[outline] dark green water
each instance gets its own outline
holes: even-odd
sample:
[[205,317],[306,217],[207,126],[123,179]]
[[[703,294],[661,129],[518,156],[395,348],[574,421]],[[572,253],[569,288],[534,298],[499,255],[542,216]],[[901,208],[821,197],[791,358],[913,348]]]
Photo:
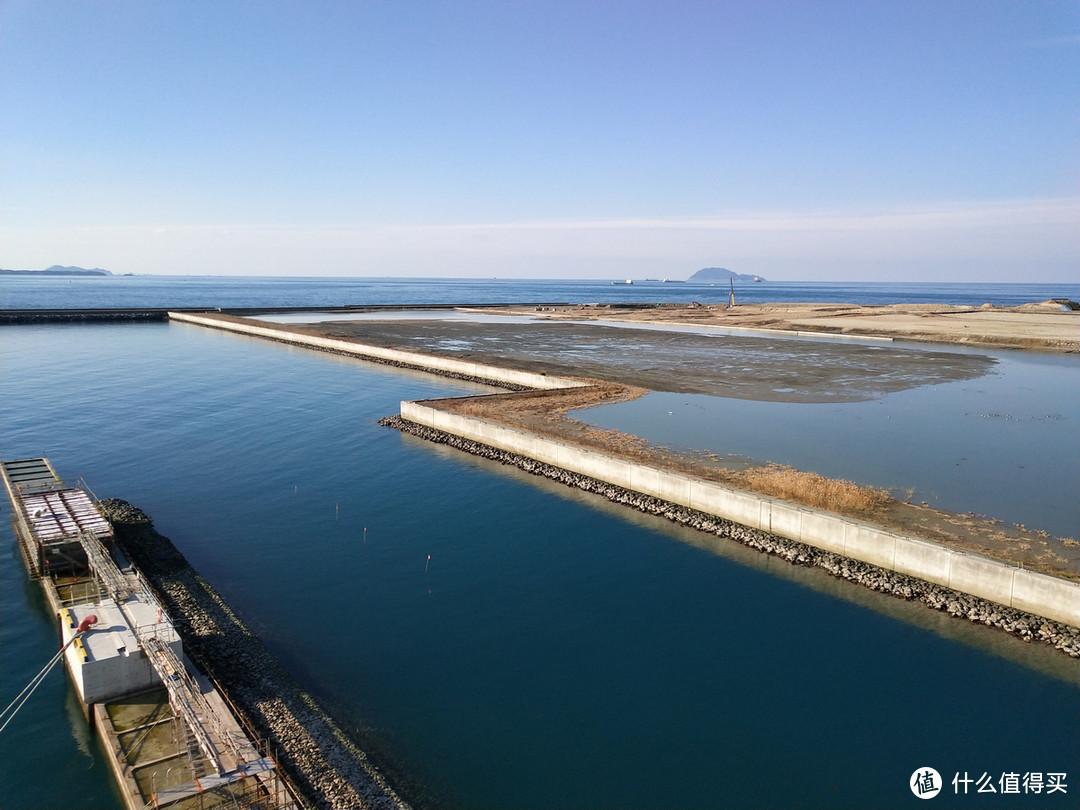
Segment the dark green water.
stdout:
[[[375,419],[397,411],[398,402],[472,388],[192,327],[145,325],[5,328],[0,346],[3,378],[0,418],[3,458],[47,455],[67,480],[83,476],[99,497],[122,497],[142,507],[306,684],[370,734],[424,800],[455,807],[919,807],[907,784],[914,769],[928,765],[943,773],[1066,772],[1067,794],[937,796],[935,807],[1076,806],[1080,745],[1078,668],[1048,651],[725,546],[519,474],[379,427]],[[0,806],[118,807],[101,760],[80,751],[81,719],[64,711],[65,684],[56,676],[0,738]],[[4,521],[0,687],[5,705],[51,654],[55,633],[23,577]]]

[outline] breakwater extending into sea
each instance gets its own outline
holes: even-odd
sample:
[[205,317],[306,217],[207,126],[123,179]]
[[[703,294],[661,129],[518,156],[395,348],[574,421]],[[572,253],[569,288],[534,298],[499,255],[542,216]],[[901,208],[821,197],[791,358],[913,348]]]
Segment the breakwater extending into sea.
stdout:
[[[629,462],[614,456],[596,453],[523,431],[417,403],[402,402],[401,415],[404,419],[472,439],[491,442],[494,446],[633,489],[641,493],[670,499],[678,505],[703,509],[709,514],[736,521],[750,528],[774,529],[791,539],[812,544],[823,551],[839,553],[862,562],[911,575],[1002,605],[1080,627],[1080,585],[950,549],[928,542],[814,510],[795,508],[771,499]],[[586,386],[588,381],[543,375],[479,363],[323,337],[281,327],[263,325],[232,317],[175,313],[177,321],[291,343],[320,350],[346,353],[405,364],[433,372],[552,390]],[[1015,626],[1006,619],[1000,626]],[[1070,643],[1061,648],[1072,650]]]
[[[821,569],[795,565],[494,462],[375,425],[403,401],[480,392],[455,382],[210,330],[157,323],[18,327],[4,333],[4,450],[10,456],[48,454],[67,473],[87,476],[101,496],[116,494],[140,505],[306,690],[373,736],[446,807],[775,806],[894,807],[912,799],[907,777],[921,763],[946,771],[1075,770],[1076,662],[1051,648],[832,578]],[[4,769],[0,803],[7,808],[109,806],[110,792],[91,793],[93,748],[79,749],[79,714],[65,716],[63,682],[31,710],[28,732],[0,739]],[[2,642],[8,681],[51,652],[53,627],[24,596],[17,560],[4,566]],[[30,776],[45,758],[66,778],[45,784]],[[1072,795],[1039,797],[1046,808],[1076,804]],[[1073,423],[1064,419],[1039,426],[1059,432]]]
[[601,495],[609,500],[682,525],[730,539],[752,549],[776,556],[792,564],[818,567],[839,578],[906,600],[914,600],[953,616],[1000,629],[1028,641],[1041,641],[1074,658],[1080,658],[1080,629],[1070,625],[874,565],[709,514],[539,461],[528,456],[497,448],[398,417],[386,417],[380,423],[432,442],[442,444],[589,492]]

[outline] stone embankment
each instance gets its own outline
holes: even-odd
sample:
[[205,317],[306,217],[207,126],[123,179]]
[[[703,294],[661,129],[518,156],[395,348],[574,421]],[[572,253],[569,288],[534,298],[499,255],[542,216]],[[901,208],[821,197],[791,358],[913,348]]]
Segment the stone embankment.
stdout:
[[271,742],[276,760],[307,806],[322,808],[375,808],[379,810],[401,810],[409,806],[394,790],[365,753],[298,684],[204,579],[195,572],[169,539],[159,534],[143,511],[120,499],[105,499],[99,504],[113,526],[121,549],[151,583],[180,633],[186,653],[218,683],[257,735]]
[[48,310],[0,310],[0,324],[49,324],[71,322],[94,322],[165,321],[168,317],[168,309],[146,309]]
[[1080,658],[1080,629],[919,579],[853,559],[636,492],[516,454],[391,416],[380,420],[380,424],[398,429],[432,442],[443,444],[590,492],[602,495],[613,502],[633,507],[644,513],[662,516],[673,522],[734,540],[748,547],[777,556],[793,564],[819,567],[836,576],[902,599],[922,602],[930,607],[973,622],[995,627],[1028,641],[1041,641],[1074,658]]

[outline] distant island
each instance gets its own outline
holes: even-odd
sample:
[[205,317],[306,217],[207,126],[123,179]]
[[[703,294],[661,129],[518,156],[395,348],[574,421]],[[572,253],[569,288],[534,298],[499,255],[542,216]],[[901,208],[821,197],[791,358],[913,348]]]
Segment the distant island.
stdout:
[[687,280],[699,282],[734,280],[754,282],[766,280],[762,277],[750,274],[740,274],[726,268],[720,267],[701,268]]
[[112,272],[99,268],[88,269],[75,266],[66,266],[55,265],[43,270],[24,270],[0,269],[0,274],[41,275],[66,276],[111,276]]

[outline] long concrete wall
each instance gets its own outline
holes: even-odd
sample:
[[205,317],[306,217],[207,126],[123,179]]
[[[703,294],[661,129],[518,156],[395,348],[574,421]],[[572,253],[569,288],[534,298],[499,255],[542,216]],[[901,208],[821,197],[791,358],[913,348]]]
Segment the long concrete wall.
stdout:
[[422,353],[388,348],[336,339],[296,333],[286,330],[184,312],[169,312],[169,320],[225,330],[278,341],[380,361],[466,376],[498,383],[506,383],[544,390],[586,386],[588,382],[571,378],[547,375]]
[[421,402],[401,402],[401,418],[622,487],[875,565],[1074,626],[1080,628],[1080,584],[1027,570],[865,523],[668,471],[471,416],[445,411]]
[[[486,420],[441,410],[423,403],[402,402],[402,418],[632,490],[849,557],[1080,628],[1080,583],[1040,574],[876,526],[637,463],[609,454],[593,451]],[[169,312],[169,319],[392,363],[546,390],[588,385],[584,380],[539,374],[425,354],[337,340],[191,313]]]

